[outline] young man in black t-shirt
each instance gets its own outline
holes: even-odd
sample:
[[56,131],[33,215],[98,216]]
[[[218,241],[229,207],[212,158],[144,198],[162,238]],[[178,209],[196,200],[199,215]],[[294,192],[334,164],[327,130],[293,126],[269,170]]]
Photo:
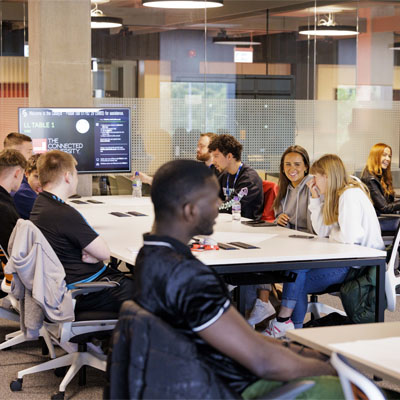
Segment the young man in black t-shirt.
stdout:
[[263,211],[263,192],[262,181],[256,171],[247,165],[241,162],[242,145],[231,135],[224,134],[216,137],[209,145],[209,150],[213,157],[213,162],[217,169],[223,173],[219,176],[220,188],[220,197],[224,201],[219,211],[232,213],[232,201],[235,196],[238,196],[241,204],[241,216],[256,220],[261,218]]
[[[199,355],[227,385],[240,394],[250,385],[260,378],[278,381],[285,381],[306,376],[329,375],[334,374],[334,370],[327,362],[320,360],[321,356],[317,353],[292,345],[288,349],[281,341],[263,336],[251,328],[232,305],[224,283],[216,273],[193,256],[187,244],[194,235],[211,235],[220,203],[218,194],[219,188],[217,179],[209,168],[195,161],[185,160],[176,160],[163,165],[157,172],[154,178],[151,193],[155,214],[155,220],[151,234],[144,235],[144,245],[136,258],[134,300],[144,308],[159,317],[195,342]],[[325,393],[327,398],[340,397],[341,392],[339,380],[328,376],[329,383],[333,382],[334,392]],[[263,381],[257,383],[260,392],[267,391],[276,383]],[[295,354],[300,351],[302,355]]]
[[54,150],[41,155],[38,162],[39,179],[43,189],[36,200],[31,213],[30,219],[42,232],[54,250],[64,267],[66,275],[66,284],[72,288],[74,283],[95,281],[105,279],[115,281],[120,284],[116,287],[77,297],[76,311],[89,310],[97,310],[118,312],[122,302],[132,298],[132,280],[126,277],[121,272],[107,268],[103,262],[111,256],[105,240],[96,233],[77,210],[65,203],[66,198],[76,193],[78,178],[76,167],[76,161],[70,154]]
[[23,178],[26,165],[26,161],[23,155],[19,151],[11,149],[7,149],[0,152],[0,210],[1,215],[0,232],[0,244],[5,252],[8,253],[8,241],[17,221],[20,217],[16,209],[12,198],[10,192],[18,190],[21,184]]

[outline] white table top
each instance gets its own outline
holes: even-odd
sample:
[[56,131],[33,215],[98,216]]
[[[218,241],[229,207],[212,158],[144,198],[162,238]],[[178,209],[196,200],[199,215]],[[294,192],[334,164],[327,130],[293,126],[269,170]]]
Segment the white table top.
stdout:
[[[270,262],[301,261],[339,259],[374,258],[387,256],[385,252],[360,246],[342,244],[325,238],[301,239],[289,238],[295,231],[279,227],[250,227],[237,222],[232,222],[230,214],[220,214],[214,229],[214,237],[219,242],[240,241],[256,245],[260,249],[255,249],[207,251],[195,254],[206,264],[212,265],[260,263]],[[153,223],[154,215],[153,206],[149,198],[136,199],[129,196],[98,196],[91,198],[105,203],[103,204],[78,204],[67,202],[82,214],[93,228],[107,241],[113,256],[126,262],[134,264],[137,253],[143,244],[142,234],[150,231]],[[147,215],[143,217],[117,217],[108,213],[115,212],[139,211]],[[78,200],[84,201],[89,198],[82,198]]]
[[[390,367],[390,363],[387,358],[387,344],[384,339],[393,338],[397,340],[400,336],[400,322],[394,322],[363,324],[327,327],[312,328],[291,330],[287,332],[287,336],[292,340],[308,346],[328,355],[330,355],[333,350],[346,356],[358,367],[364,367],[372,373],[383,379],[387,379],[399,384],[400,380],[399,363],[398,365],[400,351],[398,347],[393,347],[392,352],[393,356],[391,360],[393,367]],[[353,342],[354,346],[349,346],[350,350],[344,351],[330,346],[348,342]],[[372,347],[371,342],[366,343],[367,347],[363,346],[361,341],[367,340],[374,340]],[[368,349],[368,345],[373,348]],[[382,359],[386,356],[386,360]]]

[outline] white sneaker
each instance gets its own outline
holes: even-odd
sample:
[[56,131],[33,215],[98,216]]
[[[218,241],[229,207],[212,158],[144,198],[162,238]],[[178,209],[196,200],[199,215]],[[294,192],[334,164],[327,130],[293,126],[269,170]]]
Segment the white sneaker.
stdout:
[[269,325],[264,332],[262,332],[263,335],[276,338],[280,338],[285,336],[287,331],[290,330],[294,329],[294,325],[290,318],[287,322],[278,322],[276,318],[272,319],[274,320],[269,321]]
[[275,309],[274,308],[270,302],[265,302],[257,298],[254,306],[252,310],[248,319],[247,320],[250,325],[255,325],[261,322],[272,315],[276,313]]

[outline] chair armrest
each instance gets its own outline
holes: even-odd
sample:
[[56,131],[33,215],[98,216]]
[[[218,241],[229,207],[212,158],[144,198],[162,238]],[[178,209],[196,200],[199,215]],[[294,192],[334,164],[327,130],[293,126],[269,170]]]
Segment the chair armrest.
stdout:
[[291,400],[296,398],[300,394],[314,386],[316,382],[309,380],[301,380],[303,381],[298,381],[284,384],[284,385],[269,392],[264,396],[258,399],[263,400],[271,400],[278,399]]
[[118,285],[116,282],[114,282],[94,281],[96,282],[94,282],[78,283],[74,285],[76,287],[75,288],[71,290],[72,298],[74,298],[79,295],[92,293],[100,291],[104,289],[115,287]]

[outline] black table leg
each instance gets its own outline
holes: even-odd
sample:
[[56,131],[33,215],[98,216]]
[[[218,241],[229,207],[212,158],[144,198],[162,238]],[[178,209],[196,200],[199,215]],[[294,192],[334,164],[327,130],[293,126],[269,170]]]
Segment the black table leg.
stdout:
[[384,259],[377,265],[376,274],[376,301],[375,322],[384,322],[385,302],[385,281],[386,263]]
[[245,317],[246,305],[246,287],[245,285],[241,285],[237,287],[237,307],[240,314],[244,317]]

